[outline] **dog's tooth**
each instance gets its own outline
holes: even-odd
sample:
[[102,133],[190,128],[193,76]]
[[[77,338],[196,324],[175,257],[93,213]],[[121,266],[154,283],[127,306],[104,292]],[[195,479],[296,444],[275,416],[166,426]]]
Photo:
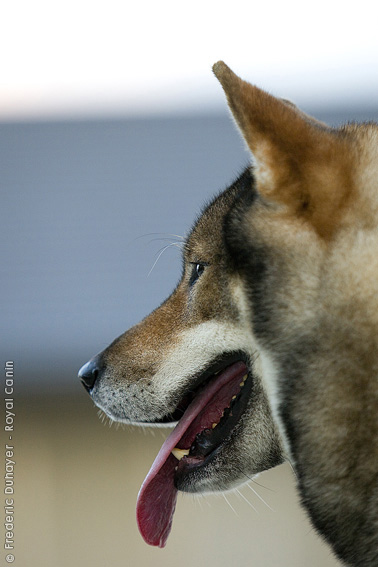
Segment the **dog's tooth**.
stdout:
[[247,378],[248,378],[248,377],[247,373],[244,377],[243,375],[243,379],[242,381],[239,385],[241,386],[239,387],[243,387]]
[[217,423],[213,423],[212,425],[212,429],[214,429],[218,424]]
[[235,394],[232,398],[232,400],[235,400],[237,396]]
[[179,462],[183,457],[189,454],[189,449],[183,449],[175,448],[171,451],[177,460],[178,458]]

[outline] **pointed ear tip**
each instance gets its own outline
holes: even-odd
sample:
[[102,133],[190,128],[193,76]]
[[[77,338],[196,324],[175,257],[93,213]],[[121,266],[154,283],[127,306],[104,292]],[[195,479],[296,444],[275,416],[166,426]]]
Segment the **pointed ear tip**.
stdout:
[[229,67],[222,61],[218,61],[213,65],[212,69],[214,74],[218,80],[222,83],[223,83],[226,78],[226,77],[230,77],[233,73]]
[[219,72],[221,72],[222,68],[227,67],[225,63],[221,60],[220,60],[216,62],[215,62],[212,67],[213,72],[216,74]]

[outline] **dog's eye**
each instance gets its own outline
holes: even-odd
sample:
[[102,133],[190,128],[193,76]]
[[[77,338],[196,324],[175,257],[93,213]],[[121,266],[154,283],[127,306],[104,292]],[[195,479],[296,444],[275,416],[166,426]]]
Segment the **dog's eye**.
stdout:
[[192,286],[200,277],[203,273],[205,269],[206,264],[202,263],[193,263],[193,267],[192,272],[190,278],[189,285]]

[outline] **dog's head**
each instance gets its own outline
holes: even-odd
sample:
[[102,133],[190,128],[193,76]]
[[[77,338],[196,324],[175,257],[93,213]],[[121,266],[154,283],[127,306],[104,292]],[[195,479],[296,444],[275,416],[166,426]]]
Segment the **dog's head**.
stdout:
[[[260,367],[251,332],[249,311],[244,299],[243,284],[235,268],[235,260],[228,250],[224,232],[228,217],[237,200],[250,189],[252,177],[248,168],[231,187],[219,196],[204,210],[184,244],[182,277],[172,295],[149,316],[117,339],[103,352],[95,357],[80,370],[80,377],[95,403],[113,420],[136,424],[168,425],[178,423],[163,447],[141,490],[138,507],[138,517],[141,530],[148,543],[164,545],[169,532],[177,489],[190,492],[225,490],[247,481],[254,475],[282,462],[281,446],[259,378]],[[162,491],[164,498],[157,498]]]

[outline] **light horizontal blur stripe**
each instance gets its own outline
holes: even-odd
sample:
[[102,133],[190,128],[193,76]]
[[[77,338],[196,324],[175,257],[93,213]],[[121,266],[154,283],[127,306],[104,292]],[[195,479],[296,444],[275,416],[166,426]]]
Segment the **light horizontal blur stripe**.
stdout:
[[378,91],[377,61],[378,55],[378,38],[372,2],[361,1],[358,6],[324,0],[309,4],[294,0],[286,2],[249,3],[239,0],[221,6],[215,1],[202,2],[195,0],[188,5],[169,0],[157,2],[143,0],[137,3],[110,0],[106,3],[86,0],[68,0],[63,5],[44,0],[7,2],[1,9],[0,30],[0,48],[2,55],[0,86],[0,120],[18,118],[101,113],[152,114],[220,106],[223,102],[222,92],[211,73],[211,64],[222,58],[238,73],[265,88],[302,104],[315,101],[320,105],[323,101],[370,102]]

